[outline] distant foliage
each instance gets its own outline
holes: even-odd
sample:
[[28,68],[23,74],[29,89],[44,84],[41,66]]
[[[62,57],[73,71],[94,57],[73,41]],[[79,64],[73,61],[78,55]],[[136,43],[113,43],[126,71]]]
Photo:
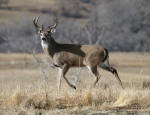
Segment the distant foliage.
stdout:
[[[94,25],[94,23],[97,27],[96,28],[92,30],[92,32],[97,31],[99,31],[95,33],[99,33],[102,32],[98,29],[102,26],[104,27],[105,32],[104,32],[102,37],[100,37],[100,44],[112,51],[150,51],[150,35],[148,31],[150,30],[150,21],[148,21],[150,18],[150,1],[148,0],[116,0],[108,1],[110,0],[106,0],[104,1],[100,1],[100,3],[93,11],[90,20],[91,24]],[[100,33],[99,35],[95,34],[97,37],[96,42],[98,38],[99,40]],[[94,34],[91,33],[93,37],[94,38],[95,38]]]
[[[89,15],[88,21],[85,21],[85,24],[80,24],[83,23],[76,19],[78,16],[78,19],[86,19],[77,15],[76,18],[71,18],[68,14],[64,16],[60,15],[58,19],[59,21],[56,33],[55,32],[54,37],[57,42],[64,43],[87,44],[94,44],[101,45],[109,49],[109,51],[142,51],[140,52],[150,51],[150,1],[148,0],[99,0],[92,9],[88,9]],[[35,49],[37,53],[42,51],[39,37],[35,31],[35,29],[32,23],[32,19],[29,19],[23,16],[23,19],[20,19],[20,22],[14,23],[11,26],[5,25],[0,26],[0,38],[6,39],[4,43],[0,45],[0,52],[29,52],[30,54],[33,49]],[[72,3],[76,2],[76,6],[78,4],[80,8],[75,8],[73,4],[73,7],[69,5],[62,0],[65,4],[62,6],[68,10],[65,11],[72,14],[73,10],[77,9],[73,15],[78,14],[82,15],[81,12],[83,8],[79,3],[94,4],[89,0],[76,0],[78,1],[71,0]],[[53,24],[52,16],[43,16],[40,18],[40,22],[45,24],[46,27],[49,24]]]
[[7,5],[8,4],[10,0],[0,0],[0,7],[3,5]]
[[83,4],[81,4],[80,0],[61,0],[61,2],[60,0],[58,4],[59,4],[61,14],[66,17],[81,18],[85,17],[86,15],[86,11],[82,9],[86,7],[83,6]]
[[4,43],[5,41],[1,36],[0,39],[0,44]]

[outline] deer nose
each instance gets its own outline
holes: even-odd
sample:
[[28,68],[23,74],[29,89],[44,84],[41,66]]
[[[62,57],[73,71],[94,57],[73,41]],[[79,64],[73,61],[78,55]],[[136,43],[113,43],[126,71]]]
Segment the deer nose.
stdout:
[[41,39],[45,41],[47,39],[45,37]]

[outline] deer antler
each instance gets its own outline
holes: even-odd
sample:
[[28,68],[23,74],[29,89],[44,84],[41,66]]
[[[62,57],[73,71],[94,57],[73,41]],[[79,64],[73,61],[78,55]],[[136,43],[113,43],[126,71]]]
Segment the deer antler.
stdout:
[[55,24],[51,26],[48,27],[50,30],[57,27],[58,23],[58,20],[56,16],[55,20]]
[[40,16],[36,17],[35,17],[33,21],[34,26],[39,30],[43,30],[43,23],[42,25],[38,25],[38,21],[40,17]]

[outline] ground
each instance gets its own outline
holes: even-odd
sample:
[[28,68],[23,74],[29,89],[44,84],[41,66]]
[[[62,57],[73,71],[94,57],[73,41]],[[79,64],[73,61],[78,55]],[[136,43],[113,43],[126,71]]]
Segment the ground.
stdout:
[[[127,112],[133,114],[140,110],[140,114],[149,114],[145,111],[149,111],[150,107],[150,89],[149,91],[150,83],[150,54],[146,53],[116,53],[110,53],[110,62],[117,70],[125,88],[126,89],[121,89],[117,81],[113,75],[99,68],[99,71],[102,76],[98,83],[96,87],[93,87],[94,78],[89,73],[87,68],[82,68],[78,79],[77,86],[77,90],[71,89],[63,79],[61,91],[58,93],[57,86],[57,68],[48,67],[47,60],[44,54],[40,54],[36,55],[36,59],[40,60],[42,64],[41,69],[39,65],[35,60],[31,54],[0,54],[0,113],[5,114],[40,114],[85,114],[83,113],[96,114],[100,113],[107,114],[116,114],[119,109],[120,114],[126,114],[123,112]],[[78,69],[72,68],[67,74],[67,78],[72,82],[74,81]],[[46,78],[46,82],[41,70],[43,71],[45,72]]]

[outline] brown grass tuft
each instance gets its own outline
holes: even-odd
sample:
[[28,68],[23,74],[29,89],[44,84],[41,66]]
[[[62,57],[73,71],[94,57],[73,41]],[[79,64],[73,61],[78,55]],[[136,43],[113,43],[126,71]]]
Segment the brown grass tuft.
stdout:
[[54,107],[54,102],[49,99],[47,99],[43,97],[40,96],[42,95],[34,95],[26,99],[24,103],[24,107],[30,109],[28,108],[38,109],[42,109],[47,110],[55,108]]
[[83,96],[82,101],[83,105],[87,106],[91,106],[93,101],[93,97],[91,93],[92,92],[88,92]]
[[20,105],[23,101],[25,99],[25,95],[21,92],[15,92],[14,94],[7,99],[5,100],[7,101],[4,101],[5,106],[10,107],[16,107]]
[[143,81],[143,88],[150,88],[150,81]]
[[[20,115],[27,111],[34,111],[39,113],[42,111],[48,110],[55,109],[56,111],[62,109],[71,110],[69,109],[75,108],[80,109],[89,108],[101,110],[124,109],[150,109],[150,99],[149,76],[150,72],[148,66],[143,67],[144,72],[142,74],[142,78],[139,79],[139,75],[138,71],[140,71],[141,67],[135,66],[127,66],[128,64],[125,57],[133,58],[131,56],[125,56],[119,57],[119,54],[115,55],[113,60],[116,60],[116,64],[122,64],[123,66],[118,65],[117,68],[125,89],[123,91],[119,86],[118,82],[112,74],[102,70],[102,76],[97,85],[93,88],[89,87],[93,84],[93,77],[89,77],[88,74],[87,69],[82,69],[80,79],[77,85],[77,90],[72,89],[63,81],[61,90],[58,94],[56,80],[57,76],[57,69],[51,69],[46,73],[48,77],[48,85],[46,88],[38,68],[35,68],[30,62],[28,66],[22,65],[21,60],[24,60],[22,54],[18,55],[10,56],[8,54],[5,59],[5,54],[1,57],[3,57],[2,64],[0,72],[0,109],[12,109],[16,110],[19,109]],[[67,75],[69,81],[73,80],[74,69],[71,69]],[[138,64],[140,62],[134,58],[131,60],[128,58],[132,64],[136,65],[136,60]],[[14,62],[19,62],[15,64],[12,64],[13,68],[6,62],[11,62],[14,58]],[[146,56],[145,63],[150,59]],[[32,59],[30,55],[30,59],[28,56],[29,63]],[[43,68],[47,67],[45,64]],[[142,84],[144,88],[141,88]],[[31,69],[26,67],[31,67]],[[39,58],[42,56],[38,56]],[[134,60],[134,62],[131,61]],[[20,88],[15,88],[18,87]]]
[[126,90],[121,92],[119,97],[115,103],[112,105],[115,107],[121,108],[132,109],[144,109],[149,107],[150,105],[150,91],[146,90],[136,90],[136,91],[132,89],[128,90]]

